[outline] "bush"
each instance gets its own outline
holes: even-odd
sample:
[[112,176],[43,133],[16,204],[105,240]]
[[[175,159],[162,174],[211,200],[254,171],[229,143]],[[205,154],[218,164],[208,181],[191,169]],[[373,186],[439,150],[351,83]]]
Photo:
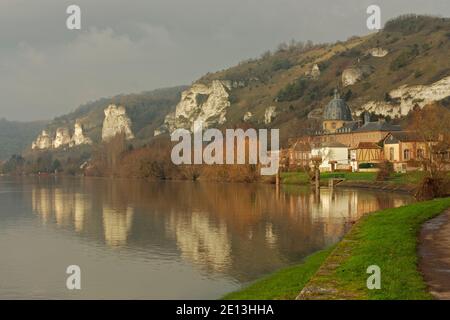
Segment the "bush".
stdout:
[[278,93],[277,98],[277,100],[281,102],[286,101],[292,101],[302,98],[305,93],[309,85],[309,83],[307,79],[303,78],[300,78],[296,81],[288,85]]
[[292,67],[294,65],[287,59],[278,59],[274,61],[273,61],[271,69],[273,70],[271,71],[286,70]]
[[383,163],[379,165],[379,169],[380,169],[377,173],[376,180],[379,181],[386,181],[391,175],[394,172],[392,163],[391,163],[388,161],[384,161]]
[[415,43],[415,45],[409,48],[404,51],[396,58],[392,61],[390,65],[390,69],[391,71],[395,71],[400,69],[408,65],[419,53],[419,49],[417,45]]

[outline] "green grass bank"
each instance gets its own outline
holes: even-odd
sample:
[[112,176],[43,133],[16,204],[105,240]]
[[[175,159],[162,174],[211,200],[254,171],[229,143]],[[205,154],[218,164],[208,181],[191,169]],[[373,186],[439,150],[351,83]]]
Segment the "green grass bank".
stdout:
[[229,300],[290,300],[295,299],[299,292],[299,288],[302,288],[311,278],[334,248],[332,247],[315,253],[306,258],[303,263],[282,269],[262,279],[255,282],[242,290],[225,295],[222,299]]
[[[284,269],[256,282],[241,290],[224,296],[223,299],[294,299],[304,287],[303,299],[431,299],[421,275],[417,269],[417,237],[420,227],[425,221],[434,217],[450,207],[450,197],[415,203],[407,206],[389,209],[369,214],[361,219],[335,248],[331,248],[317,253],[309,257],[301,264]],[[366,282],[369,275],[366,271],[369,265],[378,265],[381,270],[381,290],[369,290],[366,286]]]
[[[330,178],[342,178],[348,181],[375,182],[377,173],[375,172],[336,172],[332,173],[328,172],[322,172],[320,176],[322,183],[327,183]],[[413,185],[419,183],[423,177],[424,172],[420,171],[412,171],[405,173],[394,173],[384,182],[388,183],[404,185],[409,184]],[[280,176],[282,184],[291,184],[306,185],[310,184],[310,180],[308,176],[305,172],[301,171],[297,171],[295,172],[282,172]]]

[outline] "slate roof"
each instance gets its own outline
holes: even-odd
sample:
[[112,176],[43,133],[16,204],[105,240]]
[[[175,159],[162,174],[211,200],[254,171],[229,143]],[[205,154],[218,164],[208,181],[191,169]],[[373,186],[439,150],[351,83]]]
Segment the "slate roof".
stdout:
[[401,127],[398,125],[393,125],[389,123],[380,121],[375,121],[377,122],[369,122],[354,130],[354,132],[360,132],[379,131],[401,131]]
[[326,120],[335,120],[352,121],[353,119],[352,118],[351,111],[349,107],[343,99],[341,99],[337,91],[338,90],[335,90],[335,94],[333,99],[325,106],[323,114],[323,119]]

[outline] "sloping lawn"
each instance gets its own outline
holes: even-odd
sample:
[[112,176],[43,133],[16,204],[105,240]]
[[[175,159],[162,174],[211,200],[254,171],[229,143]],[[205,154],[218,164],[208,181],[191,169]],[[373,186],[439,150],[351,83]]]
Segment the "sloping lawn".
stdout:
[[309,280],[330,253],[333,248],[329,248],[318,252],[306,258],[303,263],[277,271],[273,274],[255,282],[242,290],[228,294],[221,299],[229,300],[282,300],[280,299],[288,300],[295,299],[301,289]]
[[[355,299],[431,299],[431,295],[427,292],[425,283],[417,268],[418,259],[417,254],[417,237],[420,227],[425,221],[434,217],[450,207],[450,197],[417,203],[402,207],[384,210],[362,218],[339,244],[334,252],[329,256],[321,267],[321,271],[313,277],[307,286],[313,288],[325,288],[330,295],[319,298],[334,299],[350,298]],[[381,270],[381,289],[369,290],[366,286],[366,282],[369,275],[365,272],[370,265],[378,265]],[[315,299],[320,297],[313,294],[305,298]]]
[[[450,197],[423,202],[419,202],[403,207],[389,209],[369,214],[358,222],[338,245],[311,255],[301,264],[283,269],[250,285],[242,290],[228,294],[223,299],[263,300],[280,299],[295,299],[303,288],[311,289],[305,299],[431,299],[421,275],[417,269],[417,236],[421,225],[450,207]],[[369,290],[366,286],[366,282],[369,275],[365,272],[370,265],[378,265],[381,270],[381,289]]]

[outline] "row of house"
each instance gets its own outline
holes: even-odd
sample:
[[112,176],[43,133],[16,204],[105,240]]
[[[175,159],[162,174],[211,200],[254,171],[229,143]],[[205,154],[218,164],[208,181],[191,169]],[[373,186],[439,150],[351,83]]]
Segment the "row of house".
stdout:
[[288,148],[283,150],[281,156],[281,164],[285,169],[311,166],[311,159],[321,159],[320,170],[325,171],[346,170],[351,171],[376,170],[377,164],[386,161],[392,162],[395,171],[402,172],[409,170],[417,170],[421,165],[421,161],[429,156],[429,148],[427,143],[414,132],[402,130],[400,126],[391,124],[382,120],[371,122],[368,114],[364,114],[364,121],[354,121],[349,107],[339,95],[335,90],[335,96],[324,109],[323,115],[322,130],[313,135],[306,136],[290,139]]

